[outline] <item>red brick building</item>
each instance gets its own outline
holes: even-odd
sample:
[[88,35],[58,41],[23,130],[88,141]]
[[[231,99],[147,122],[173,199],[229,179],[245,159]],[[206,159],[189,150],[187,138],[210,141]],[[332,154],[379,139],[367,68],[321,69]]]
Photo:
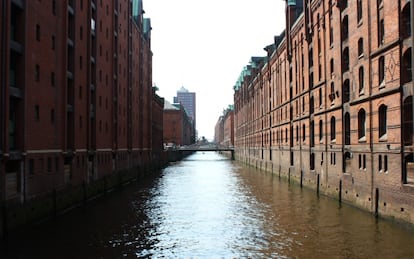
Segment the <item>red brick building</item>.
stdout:
[[191,118],[187,114],[183,106],[180,103],[172,104],[166,101],[164,105],[163,122],[163,138],[164,144],[168,145],[173,144],[177,146],[189,145],[194,143],[193,137],[193,129],[194,129]]
[[217,122],[216,121],[215,129],[214,142],[217,144],[221,144],[223,142],[224,138],[224,120],[223,116],[220,116]]
[[230,105],[227,109],[223,111],[223,115],[219,117],[219,119],[215,126],[215,142],[220,145],[226,147],[232,147],[234,144],[234,109],[232,105]]
[[157,95],[154,86],[153,90],[152,111],[152,138],[151,142],[152,158],[151,164],[159,165],[162,161],[161,157],[163,157],[163,121],[164,103],[164,99]]
[[224,128],[223,133],[223,141],[221,144],[226,147],[232,147],[234,144],[234,111],[232,106],[231,108],[227,109],[224,115],[223,114],[224,119],[224,123],[223,128]]
[[266,170],[281,174],[332,196],[383,216],[397,218],[404,221],[414,222],[413,127],[412,37],[409,0],[386,1],[382,0],[330,1],[286,1],[286,30],[280,35],[275,37],[275,42],[266,47],[267,56],[253,58],[243,71],[235,87],[235,142],[237,158]]
[[163,107],[162,99],[156,97],[152,89],[151,20],[143,18],[142,0],[58,1],[32,1],[4,0],[0,6],[1,62],[0,131],[0,184],[1,200],[26,200],[52,190],[94,181],[112,173],[150,165],[153,149],[162,149],[159,132],[162,125],[162,115],[159,110]]

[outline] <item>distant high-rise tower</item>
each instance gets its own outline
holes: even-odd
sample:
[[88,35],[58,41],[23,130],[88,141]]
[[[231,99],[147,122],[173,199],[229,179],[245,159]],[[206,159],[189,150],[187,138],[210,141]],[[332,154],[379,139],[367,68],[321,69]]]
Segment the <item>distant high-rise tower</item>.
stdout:
[[174,103],[181,103],[188,115],[192,120],[195,128],[196,116],[196,94],[193,92],[189,92],[186,88],[182,87],[181,88],[181,89],[177,91],[177,95],[174,99]]

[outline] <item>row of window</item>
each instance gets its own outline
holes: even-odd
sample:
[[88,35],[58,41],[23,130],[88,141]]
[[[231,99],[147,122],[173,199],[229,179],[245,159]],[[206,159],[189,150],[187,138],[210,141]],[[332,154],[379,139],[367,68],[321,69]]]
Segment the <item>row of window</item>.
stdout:
[[[378,136],[381,141],[385,141],[387,132],[387,106],[382,104],[379,108],[378,127]],[[362,142],[366,141],[365,137],[366,135],[366,113],[364,109],[360,109],[358,113],[358,139]],[[345,113],[345,144],[350,145],[350,118],[349,113]],[[331,142],[336,140],[336,119],[333,115],[330,120],[330,131],[331,133],[330,138]],[[284,135],[282,131],[276,131],[276,139],[277,143],[283,142],[283,138],[287,143],[288,141],[289,130],[286,127]],[[319,122],[319,140],[323,142],[323,122],[321,119]],[[314,138],[314,125],[312,120],[311,125],[310,133],[311,141],[311,146]],[[306,127],[303,123],[302,128],[302,136],[304,142],[306,138]],[[299,141],[299,126],[296,126],[296,141]],[[282,136],[285,135],[285,138]]]
[[[378,169],[379,173],[384,173],[382,172],[388,173],[388,156],[386,155],[379,155],[378,158]],[[358,158],[359,158],[358,161],[359,169],[362,170],[366,171],[366,156],[365,154],[361,155],[361,153]]]
[[[55,172],[59,172],[60,168],[60,157],[48,157],[46,160],[42,158],[37,159],[29,159],[28,167],[28,171],[30,175],[34,175],[36,171],[37,172],[44,173],[44,172],[51,173]],[[112,155],[110,154],[102,154],[97,156],[97,160],[98,164],[106,164],[112,161],[111,159]],[[85,168],[86,164],[86,156],[77,156],[75,162],[77,168]],[[120,154],[118,160],[121,161],[128,159],[126,154]],[[38,168],[35,171],[35,163]],[[46,162],[46,172],[45,170],[45,160]]]

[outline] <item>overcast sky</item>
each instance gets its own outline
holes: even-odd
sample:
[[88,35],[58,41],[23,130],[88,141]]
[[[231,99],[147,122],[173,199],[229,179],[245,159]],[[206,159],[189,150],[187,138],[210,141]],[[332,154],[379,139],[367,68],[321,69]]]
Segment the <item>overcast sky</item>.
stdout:
[[208,139],[214,139],[214,127],[221,113],[229,104],[233,104],[233,88],[244,66],[248,64],[251,56],[265,56],[264,47],[273,43],[273,36],[281,33],[285,27],[284,15],[285,1],[279,0],[144,0],[143,5],[145,12],[145,17],[151,18],[152,28],[153,74],[153,83],[159,88],[158,95],[172,102],[177,90],[183,86],[191,92],[196,92],[196,122],[199,137],[204,136]]

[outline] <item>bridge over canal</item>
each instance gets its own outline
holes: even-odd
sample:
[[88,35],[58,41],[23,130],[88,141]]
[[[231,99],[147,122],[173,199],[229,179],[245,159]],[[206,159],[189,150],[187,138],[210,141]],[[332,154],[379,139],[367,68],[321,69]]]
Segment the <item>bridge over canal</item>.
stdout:
[[233,160],[235,159],[234,152],[234,147],[226,147],[214,145],[192,145],[190,146],[183,146],[178,149],[179,151],[198,152],[231,152],[231,159]]

